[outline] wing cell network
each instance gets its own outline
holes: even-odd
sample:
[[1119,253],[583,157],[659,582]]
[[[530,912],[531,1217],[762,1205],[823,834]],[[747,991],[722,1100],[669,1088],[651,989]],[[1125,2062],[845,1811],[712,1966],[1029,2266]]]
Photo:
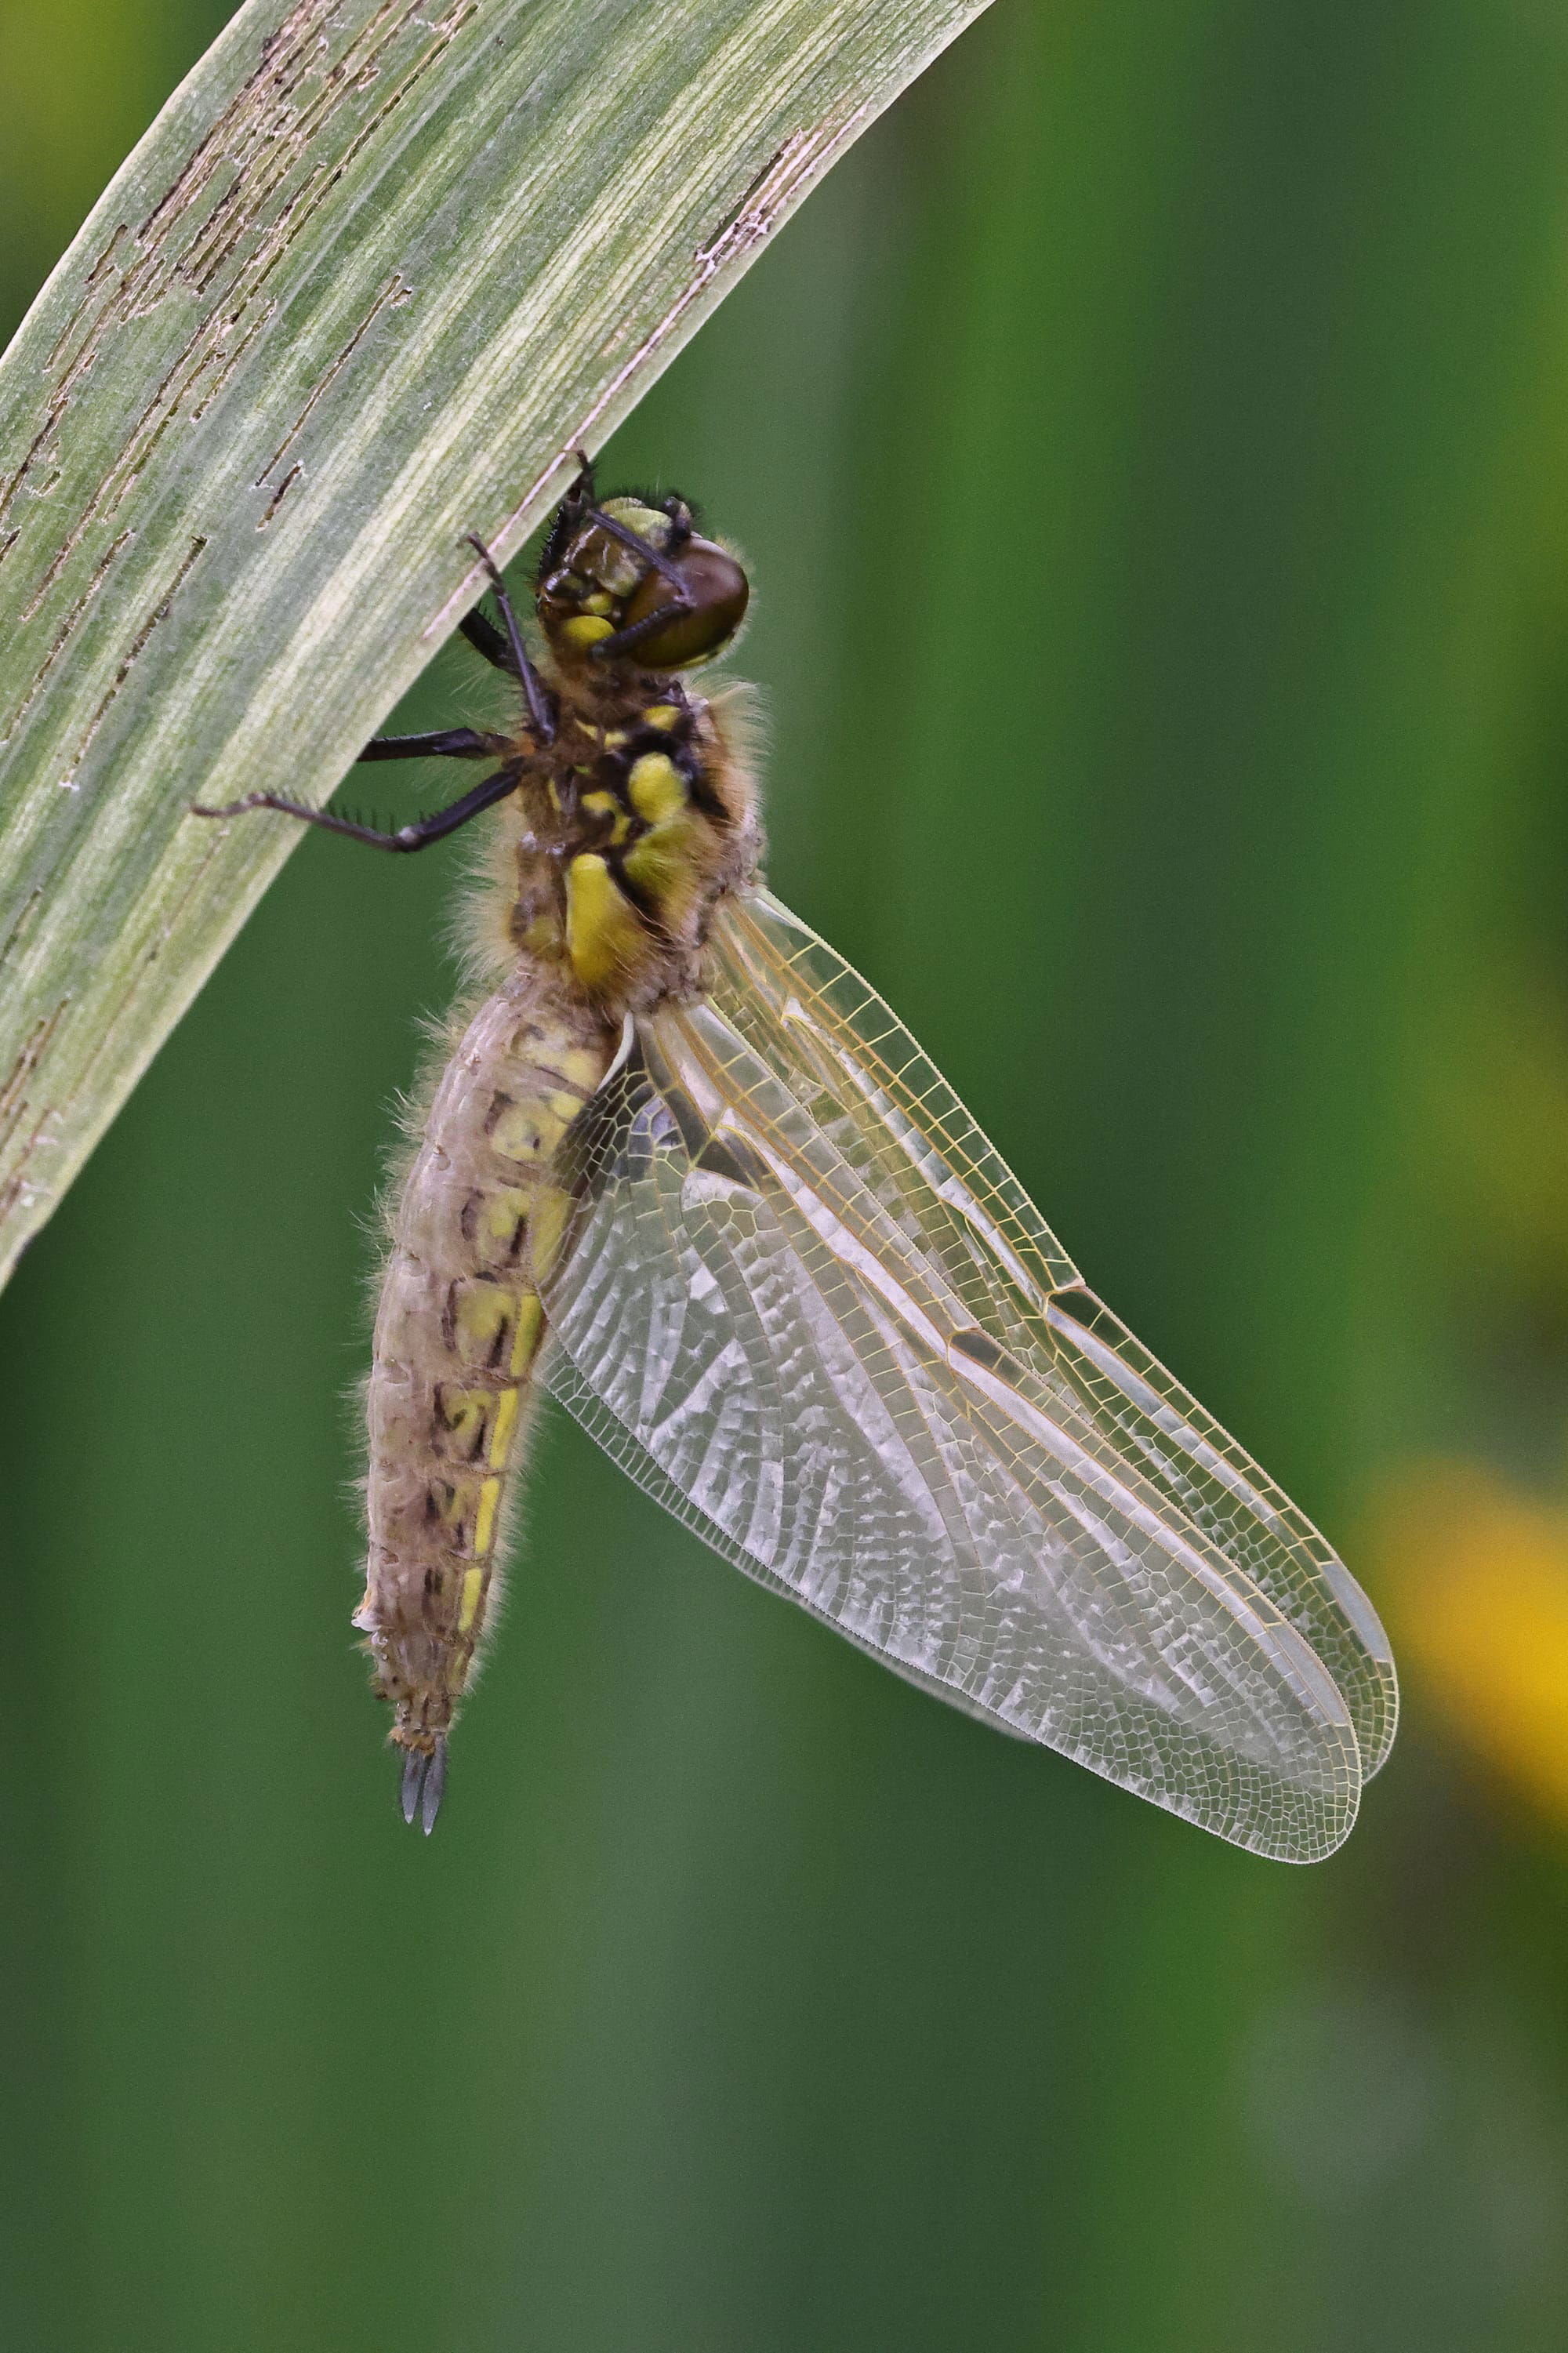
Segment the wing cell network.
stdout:
[[795,1083],[820,1087],[817,1104],[871,1187],[965,1292],[983,1330],[1044,1361],[1119,1450],[1130,1450],[1148,1478],[1252,1577],[1325,1663],[1346,1699],[1357,1734],[1364,1778],[1379,1770],[1395,1736],[1399,1700],[1391,1645],[1368,1598],[1311,1522],[1088,1287],[1024,1189],[896,1016],[852,967],[768,892],[723,907],[714,931],[720,979],[714,1001],[762,1058],[802,1074]]
[[1340,1565],[1279,1494],[1091,1296],[1010,1175],[879,999],[776,902],[756,893],[721,911],[712,999],[658,1012],[580,1124],[563,1178],[575,1202],[564,1244],[541,1275],[553,1338],[546,1381],[617,1461],[724,1556],[919,1683],[1016,1736],[1043,1743],[1218,1834],[1264,1853],[1305,1862],[1332,1851],[1355,1817],[1368,1736],[1381,1737],[1379,1628]]

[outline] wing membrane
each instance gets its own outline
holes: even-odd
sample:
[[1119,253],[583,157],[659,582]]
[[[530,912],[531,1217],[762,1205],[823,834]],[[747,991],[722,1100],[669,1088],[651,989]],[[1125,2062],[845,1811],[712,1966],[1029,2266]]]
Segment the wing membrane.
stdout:
[[725,902],[715,925],[716,1004],[763,1062],[785,1071],[876,1194],[921,1247],[939,1259],[986,1331],[1049,1373],[1180,1513],[1247,1573],[1322,1660],[1347,1701],[1367,1778],[1384,1762],[1397,1723],[1397,1686],[1389,1641],[1365,1594],[1308,1518],[1089,1289],[1022,1187],[890,1009],[832,949],[767,892]]
[[[1268,1532],[1248,1484],[1179,1390],[1175,1406],[1140,1352],[1122,1359],[1076,1275],[1006,1172],[880,1002],[771,901],[726,909],[713,1003],[659,1015],[644,1029],[641,1054],[598,1097],[577,1144],[579,1206],[569,1240],[544,1282],[556,1345],[547,1377],[559,1396],[632,1474],[737,1566],[795,1599],[921,1684],[1258,1852],[1307,1861],[1331,1850],[1353,1820],[1362,1768],[1342,1687],[1219,1529],[1223,1512]],[[794,937],[834,967],[770,997],[754,967]]]

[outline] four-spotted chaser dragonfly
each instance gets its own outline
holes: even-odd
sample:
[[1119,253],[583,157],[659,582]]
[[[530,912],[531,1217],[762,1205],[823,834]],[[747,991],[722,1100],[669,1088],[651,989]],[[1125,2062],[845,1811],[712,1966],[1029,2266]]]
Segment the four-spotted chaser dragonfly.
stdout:
[[358,1625],[403,1757],[404,1813],[432,1827],[445,1784],[447,1734],[486,1628],[530,1405],[543,1388],[651,1494],[740,1569],[805,1608],[923,1689],[1263,1855],[1310,1862],[1340,1843],[1394,1736],[1397,1693],[1388,1641],[1364,1594],[1315,1528],[1088,1288],[1015,1177],[879,996],[762,885],[756,792],[737,739],[733,693],[701,699],[683,681],[732,642],[749,601],[746,575],[679,498],[597,497],[587,462],[550,531],[537,576],[538,660],[480,542],[502,627],[475,608],[462,630],[520,691],[517,728],[375,739],[362,756],[482,759],[492,772],[448,807],[390,834],[268,794],[207,816],[264,807],[393,851],[414,852],[493,807],[500,819],[489,934],[489,993],[458,1021],[395,1209],[369,1387],[368,1570]]

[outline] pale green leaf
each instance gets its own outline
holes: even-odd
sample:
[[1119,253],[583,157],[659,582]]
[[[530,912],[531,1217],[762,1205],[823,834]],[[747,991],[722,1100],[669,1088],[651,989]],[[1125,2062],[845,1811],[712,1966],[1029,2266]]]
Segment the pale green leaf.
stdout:
[[576,448],[596,448],[830,164],[985,0],[250,0],[171,101],[93,212],[0,364],[0,1272],[36,1230],[298,838],[284,825],[215,826],[187,808],[268,786],[322,800],[483,585],[461,536],[478,530],[506,557],[569,481]]

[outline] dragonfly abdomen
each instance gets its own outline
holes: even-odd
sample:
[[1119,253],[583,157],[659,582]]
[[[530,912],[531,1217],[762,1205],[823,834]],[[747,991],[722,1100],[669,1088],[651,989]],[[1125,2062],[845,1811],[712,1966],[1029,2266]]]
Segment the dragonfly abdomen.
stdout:
[[520,1461],[544,1321],[531,1267],[541,1226],[565,1208],[547,1179],[554,1148],[605,1073],[618,1039],[588,1008],[570,1002],[525,967],[478,1009],[439,1080],[393,1220],[393,1242],[378,1313],[368,1397],[367,1586],[355,1620],[375,1661],[374,1689],[396,1709],[392,1738],[418,1758],[437,1756],[493,1609],[509,1478]]

